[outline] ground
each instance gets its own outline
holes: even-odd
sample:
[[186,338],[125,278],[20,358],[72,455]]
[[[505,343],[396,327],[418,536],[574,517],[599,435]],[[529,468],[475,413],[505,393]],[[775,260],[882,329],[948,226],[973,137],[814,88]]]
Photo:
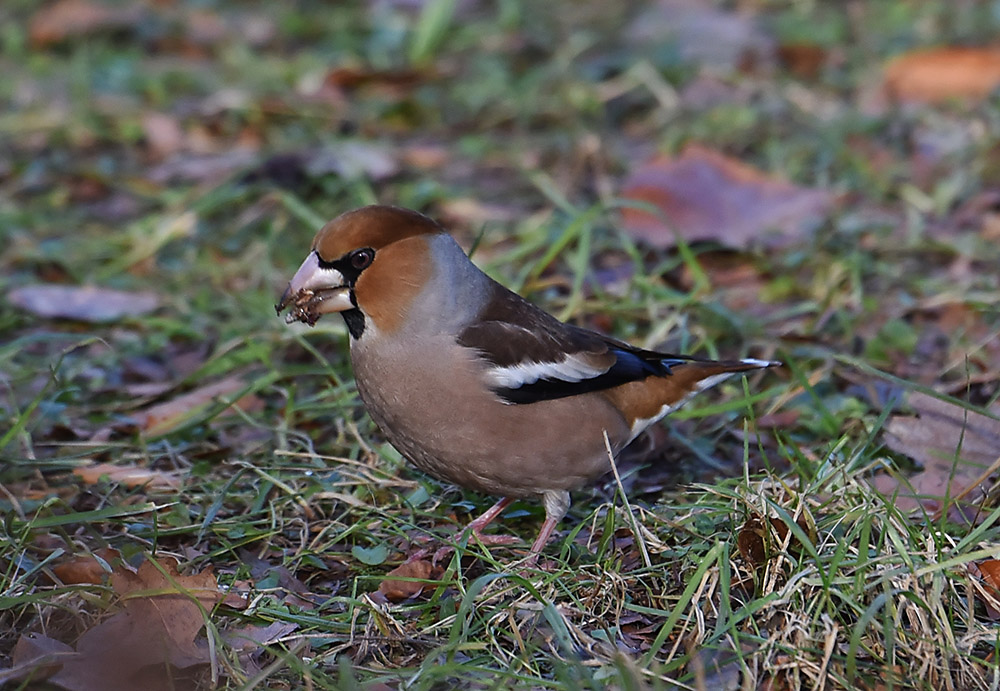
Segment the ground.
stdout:
[[[438,0],[356,3],[195,1],[9,0],[0,7],[0,385],[0,682],[39,688],[621,689],[986,688],[997,679],[1000,567],[994,474],[1000,464],[1000,150],[998,16],[995,3],[889,0],[877,3],[659,0],[629,3]],[[516,534],[525,544],[495,547],[456,542],[461,527],[495,500],[442,484],[410,468],[368,419],[355,393],[341,320],[288,327],[272,308],[320,225],[340,212],[376,201],[415,208],[445,223],[485,271],[561,318],[648,347],[705,356],[779,358],[787,366],[728,381],[655,427],[618,459],[619,475],[582,492],[536,568],[521,562],[543,516],[540,505],[518,501],[492,531]]]

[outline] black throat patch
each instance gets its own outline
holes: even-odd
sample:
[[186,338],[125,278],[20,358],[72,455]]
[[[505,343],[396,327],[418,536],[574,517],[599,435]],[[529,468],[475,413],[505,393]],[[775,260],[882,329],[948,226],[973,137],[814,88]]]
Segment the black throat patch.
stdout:
[[340,312],[346,324],[352,338],[356,340],[360,338],[364,332],[366,323],[364,315],[359,308],[355,308]]

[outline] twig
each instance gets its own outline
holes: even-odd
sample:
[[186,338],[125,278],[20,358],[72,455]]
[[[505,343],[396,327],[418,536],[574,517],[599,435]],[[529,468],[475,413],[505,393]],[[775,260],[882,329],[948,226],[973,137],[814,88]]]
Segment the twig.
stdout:
[[645,566],[649,569],[652,565],[644,539],[637,520],[633,512],[623,485],[610,444],[606,429],[603,433],[605,445],[611,465],[616,481],[618,489],[622,497],[624,506],[628,514],[634,537],[639,547]]

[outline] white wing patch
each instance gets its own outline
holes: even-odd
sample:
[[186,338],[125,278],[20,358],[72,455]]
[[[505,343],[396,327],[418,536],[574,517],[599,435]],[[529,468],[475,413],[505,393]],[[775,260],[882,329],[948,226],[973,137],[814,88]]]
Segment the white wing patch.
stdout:
[[605,373],[608,368],[598,368],[574,354],[566,354],[559,362],[524,362],[508,366],[495,366],[487,370],[486,375],[489,382],[496,388],[516,389],[522,386],[533,384],[541,379],[558,380],[569,382],[577,382],[593,378]]
[[762,360],[751,358],[745,358],[740,360],[740,362],[750,365],[754,365],[761,368],[766,368],[774,366],[780,366],[782,363],[778,361],[772,361]]

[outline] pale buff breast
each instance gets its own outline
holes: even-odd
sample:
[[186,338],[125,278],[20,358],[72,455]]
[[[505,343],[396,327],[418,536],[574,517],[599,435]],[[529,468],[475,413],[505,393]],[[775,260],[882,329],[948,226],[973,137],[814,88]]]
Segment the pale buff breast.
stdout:
[[481,376],[483,365],[449,335],[411,336],[402,346],[398,340],[378,338],[374,332],[352,345],[352,360],[359,391],[367,409],[392,444],[419,468],[436,477],[473,490],[511,496],[533,496],[547,490],[572,490],[587,484],[610,469],[602,433],[606,430],[616,453],[632,435],[622,416],[603,396],[571,397],[529,404],[507,405],[488,392]]

